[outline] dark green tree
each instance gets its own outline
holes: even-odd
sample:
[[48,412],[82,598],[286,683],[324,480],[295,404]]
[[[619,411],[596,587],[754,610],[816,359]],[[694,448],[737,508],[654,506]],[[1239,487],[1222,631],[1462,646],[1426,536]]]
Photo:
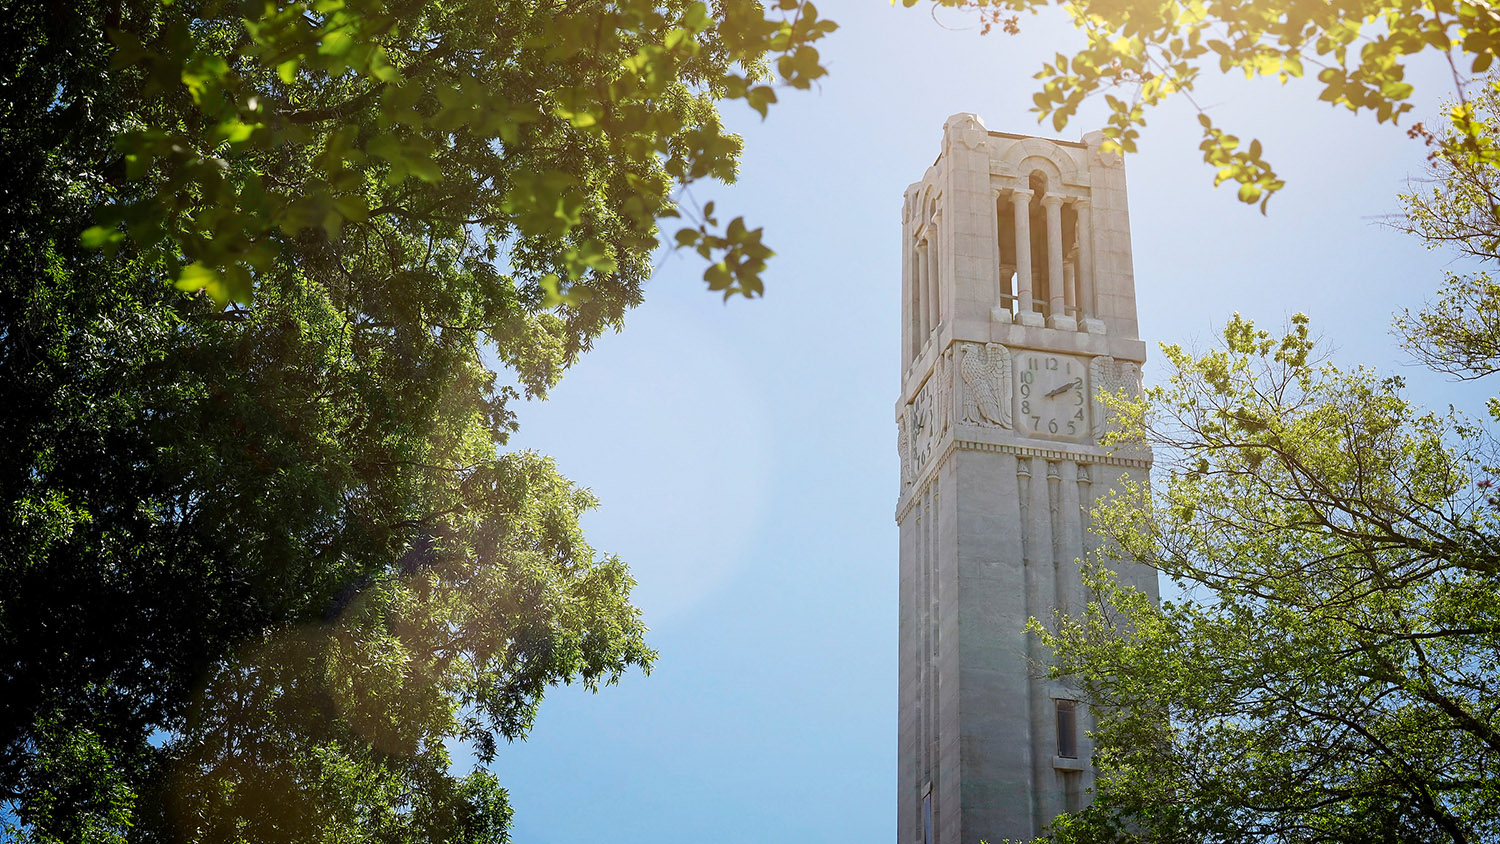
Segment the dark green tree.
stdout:
[[[479,2],[377,3],[83,2],[66,8],[21,0],[0,9],[0,292],[0,770],[6,835],[29,841],[506,841],[510,815],[504,790],[487,771],[453,772],[446,744],[458,739],[487,761],[502,741],[525,735],[547,687],[567,681],[597,687],[652,661],[625,564],[588,547],[577,519],[594,502],[536,454],[503,452],[520,396],[542,397],[591,341],[639,301],[656,243],[656,220],[676,214],[679,189],[701,178],[732,179],[740,142],[722,129],[716,103],[739,97],[764,113],[775,76],[801,87],[822,72],[810,43],[831,29],[809,4],[784,3],[784,22],[752,3]],[[706,205],[675,240],[708,256],[710,288],[753,295],[767,250],[742,221],[720,226]]]

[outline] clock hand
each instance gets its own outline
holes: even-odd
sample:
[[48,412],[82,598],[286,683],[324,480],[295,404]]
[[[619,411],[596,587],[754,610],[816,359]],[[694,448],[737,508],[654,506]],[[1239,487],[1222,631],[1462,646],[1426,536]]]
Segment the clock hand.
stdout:
[[1050,398],[1058,395],[1075,386],[1075,383],[1070,381],[1056,388],[1045,394],[1045,397]]

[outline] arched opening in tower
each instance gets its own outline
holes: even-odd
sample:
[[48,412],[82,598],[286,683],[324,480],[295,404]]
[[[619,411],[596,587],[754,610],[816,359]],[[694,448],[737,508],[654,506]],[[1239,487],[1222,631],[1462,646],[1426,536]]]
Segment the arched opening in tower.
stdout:
[[[1055,315],[1079,317],[1078,228],[1078,211],[1061,193],[1060,186],[1054,186],[1046,173],[1039,169],[1028,174],[1027,187],[1031,195],[1026,207],[1029,241],[1026,245],[1030,268],[1030,284],[1026,286],[1016,274],[1023,262],[1019,260],[1016,229],[1017,206],[1005,196],[997,196],[995,206],[999,261],[997,302],[1014,315],[1019,308],[1021,290],[1029,286],[1031,311],[1048,319]],[[1049,231],[1045,201],[1050,194],[1061,197],[1059,236],[1063,265],[1054,286],[1048,239]]]

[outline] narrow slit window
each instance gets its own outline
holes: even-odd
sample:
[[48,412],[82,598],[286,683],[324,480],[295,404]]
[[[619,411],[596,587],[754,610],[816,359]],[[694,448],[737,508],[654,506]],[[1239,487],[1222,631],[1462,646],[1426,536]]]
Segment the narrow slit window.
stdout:
[[1057,699],[1056,704],[1057,756],[1065,758],[1078,758],[1076,701],[1061,699]]

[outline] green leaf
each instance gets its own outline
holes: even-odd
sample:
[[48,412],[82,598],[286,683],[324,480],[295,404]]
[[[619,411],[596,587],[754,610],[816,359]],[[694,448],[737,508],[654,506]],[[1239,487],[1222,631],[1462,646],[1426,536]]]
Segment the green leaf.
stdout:
[[352,194],[346,194],[334,198],[334,206],[343,217],[351,222],[362,223],[367,221],[369,211],[367,202],[363,196]]
[[124,240],[124,233],[113,227],[96,226],[85,229],[80,236],[80,242],[85,248],[96,249],[107,249],[118,246]]
[[705,270],[703,277],[707,282],[710,290],[719,291],[729,288],[733,280],[727,264],[722,260],[711,265]]
[[335,29],[325,34],[317,52],[321,55],[333,57],[341,57],[346,55],[357,45],[353,33],[346,29]]
[[709,26],[711,19],[706,5],[701,2],[692,2],[685,11],[681,19],[681,26],[693,32],[701,32]]
[[543,308],[554,308],[562,305],[565,301],[560,290],[560,278],[555,274],[550,273],[543,276],[538,282],[544,293]]
[[1392,100],[1399,100],[1409,98],[1415,88],[1409,83],[1393,80],[1385,82],[1381,87],[1381,95]]
[[230,119],[220,123],[215,127],[214,135],[223,141],[232,144],[240,144],[250,139],[257,127],[236,119]]
[[202,290],[219,305],[226,305],[231,298],[222,276],[218,270],[199,262],[195,262],[182,269],[174,283],[177,288],[190,293]]

